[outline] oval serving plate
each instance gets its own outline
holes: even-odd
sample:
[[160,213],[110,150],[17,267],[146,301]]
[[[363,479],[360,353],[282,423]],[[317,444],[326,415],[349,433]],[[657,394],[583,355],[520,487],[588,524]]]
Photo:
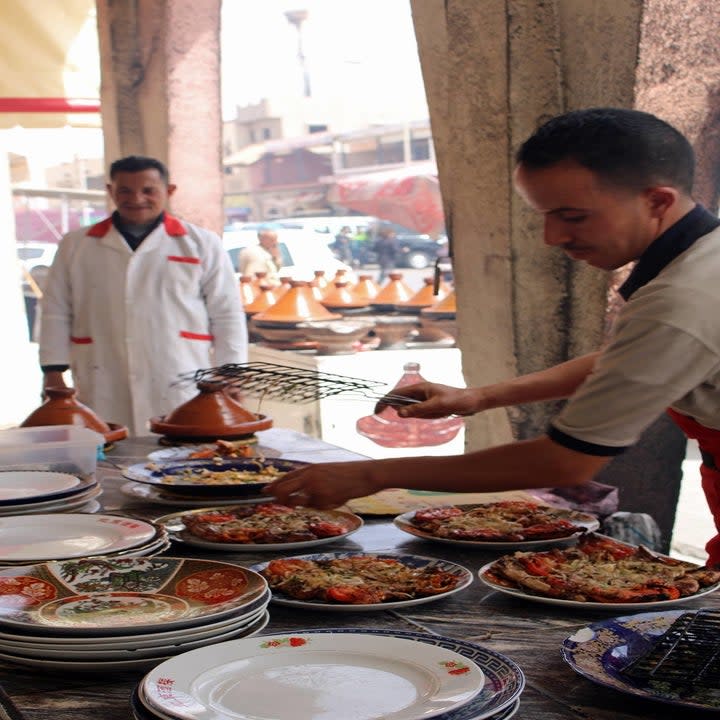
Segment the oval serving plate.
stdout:
[[267,591],[267,581],[256,572],[224,562],[166,557],[158,558],[112,558],[105,557],[54,562],[0,570],[0,615],[3,625],[42,635],[125,635],[194,626],[235,614],[252,603]]
[[[393,559],[411,568],[436,570],[450,573],[456,576],[458,581],[455,587],[442,593],[409,599],[367,604],[355,604],[332,602],[317,600],[301,600],[293,598],[277,590],[272,590],[272,600],[275,604],[305,609],[339,612],[361,612],[402,608],[441,600],[463,590],[473,582],[473,573],[463,566],[447,561],[422,556],[384,553],[344,552],[330,552],[317,554],[302,555],[285,558],[287,560],[300,560],[319,561],[368,556],[380,559]],[[270,563],[266,562],[250,566],[261,575]]]
[[[223,497],[256,495],[270,482],[287,472],[304,467],[310,463],[279,459],[239,458],[219,461],[200,460],[161,464],[149,463],[141,463],[130,466],[122,473],[127,479],[152,485],[162,489],[164,493],[178,493],[186,496],[207,497]],[[219,472],[235,471],[257,475],[257,480],[253,480],[230,483],[213,482],[200,476],[203,471]],[[269,473],[277,470],[276,474]]]
[[[172,539],[190,545],[218,551],[238,551],[252,552],[276,550],[289,550],[317,546],[344,539],[361,528],[363,524],[362,518],[350,512],[338,510],[326,510],[318,511],[326,519],[339,522],[348,528],[346,532],[338,535],[299,541],[264,543],[215,542],[203,539],[194,535],[187,530],[182,520],[184,516],[201,514],[209,512],[232,512],[233,506],[221,506],[204,508],[189,511],[173,513],[159,517],[155,522],[165,528]],[[241,505],[236,509],[248,510],[248,505]]]
[[54,500],[79,494],[97,484],[94,478],[89,476],[84,478],[67,473],[31,470],[1,470],[0,475],[0,506],[12,506]]
[[[494,541],[480,539],[476,540],[439,537],[417,527],[411,522],[417,510],[411,510],[395,517],[393,522],[400,530],[420,538],[453,545],[486,549],[524,549],[565,543],[574,539],[583,533],[593,531],[599,528],[599,521],[592,515],[576,511],[559,508],[553,508],[561,519],[567,519],[577,525],[577,532],[562,537],[532,540]],[[480,504],[454,505],[463,510],[470,510],[483,506]]]

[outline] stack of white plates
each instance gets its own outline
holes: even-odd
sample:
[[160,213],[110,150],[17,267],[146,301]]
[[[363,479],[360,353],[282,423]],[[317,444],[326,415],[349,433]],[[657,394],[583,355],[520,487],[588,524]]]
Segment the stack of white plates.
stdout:
[[155,666],[138,685],[130,702],[136,720],[256,720],[263,717],[278,720],[322,720],[329,717],[360,720],[391,717],[395,720],[424,720],[431,717],[447,720],[505,720],[515,713],[524,684],[523,672],[510,659],[477,645],[444,637],[404,631],[351,629],[315,629],[225,642],[180,654]]
[[166,529],[158,524],[121,515],[107,514],[59,513],[55,514],[37,514],[0,517],[0,566],[13,566],[75,558],[116,557],[139,557],[155,555],[167,549],[170,543]]
[[30,470],[0,470],[0,516],[23,515],[39,513],[78,512],[95,512],[101,508],[96,499],[103,492],[95,479],[91,477],[85,478],[66,473]]
[[267,624],[270,593],[263,577],[252,571],[225,563],[201,560],[172,558],[98,558],[46,563],[0,570],[0,659],[22,665],[62,671],[119,671],[150,668],[175,654],[221,641],[247,637],[260,631]]

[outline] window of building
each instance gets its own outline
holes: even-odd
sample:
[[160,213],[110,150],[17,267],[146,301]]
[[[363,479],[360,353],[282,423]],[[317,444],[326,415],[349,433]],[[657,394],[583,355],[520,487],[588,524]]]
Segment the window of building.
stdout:
[[271,139],[272,135],[270,128],[265,127],[263,128],[262,129],[262,137],[264,140]]
[[308,124],[308,133],[312,134],[315,133],[325,132],[328,130],[328,126],[325,124]]

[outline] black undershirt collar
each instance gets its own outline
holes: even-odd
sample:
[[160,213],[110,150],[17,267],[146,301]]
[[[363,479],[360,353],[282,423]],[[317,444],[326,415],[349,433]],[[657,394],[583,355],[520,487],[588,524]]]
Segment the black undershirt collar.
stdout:
[[618,291],[626,302],[634,292],[652,280],[671,262],[690,247],[698,239],[720,226],[720,219],[708,211],[698,203],[694,208],[654,240],[641,256],[630,274]]
[[131,233],[116,210],[112,215],[112,222],[115,227],[121,234],[130,248],[135,251],[147,236],[155,230],[164,219],[165,215],[164,211],[148,226],[144,233],[138,236]]

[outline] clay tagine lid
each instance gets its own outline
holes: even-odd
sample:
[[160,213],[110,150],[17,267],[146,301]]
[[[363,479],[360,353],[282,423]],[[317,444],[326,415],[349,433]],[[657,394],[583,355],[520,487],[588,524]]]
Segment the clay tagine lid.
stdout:
[[254,315],[265,311],[277,302],[277,297],[272,287],[268,284],[261,284],[259,292],[255,299],[244,307],[245,313],[248,315]]
[[407,301],[413,296],[414,292],[403,280],[403,274],[399,272],[391,272],[388,276],[388,282],[383,286],[378,294],[372,301],[372,305],[383,306],[394,306]]
[[273,423],[272,419],[262,415],[257,415],[245,409],[241,403],[232,398],[222,384],[201,380],[197,385],[199,393],[164,416],[150,418],[150,428],[152,432],[171,437],[229,439],[246,436],[271,427]]
[[21,427],[28,427],[58,425],[72,425],[89,429],[102,434],[105,438],[106,443],[116,442],[127,437],[128,433],[127,428],[113,423],[108,423],[101,419],[93,410],[76,399],[76,389],[65,387],[49,387],[44,390],[47,398],[43,404],[35,410],[21,423]]
[[332,287],[329,282],[325,275],[325,270],[315,270],[313,280],[311,281],[311,285],[319,290],[321,295],[324,295],[326,291]]
[[247,308],[255,299],[257,295],[257,290],[252,281],[252,277],[244,275],[239,278],[239,289],[242,303]]
[[456,314],[456,296],[454,290],[442,299],[425,309],[421,310],[421,315],[432,317],[454,317]]
[[426,277],[422,288],[406,302],[397,304],[398,309],[414,310],[419,312],[422,308],[429,307],[445,298],[450,291],[446,283],[441,281],[438,288],[438,294],[434,295],[434,277]]
[[369,303],[367,299],[359,298],[351,291],[349,281],[335,281],[333,289],[328,291],[322,300],[322,304],[328,309],[359,308],[366,307]]
[[380,288],[375,282],[370,274],[360,274],[358,277],[358,282],[352,289],[353,295],[359,299],[366,299],[370,302],[376,297],[380,290]]
[[313,295],[309,282],[293,280],[291,288],[271,307],[267,310],[254,316],[255,321],[266,322],[273,322],[294,323],[307,321],[339,319],[341,315],[329,312]]

